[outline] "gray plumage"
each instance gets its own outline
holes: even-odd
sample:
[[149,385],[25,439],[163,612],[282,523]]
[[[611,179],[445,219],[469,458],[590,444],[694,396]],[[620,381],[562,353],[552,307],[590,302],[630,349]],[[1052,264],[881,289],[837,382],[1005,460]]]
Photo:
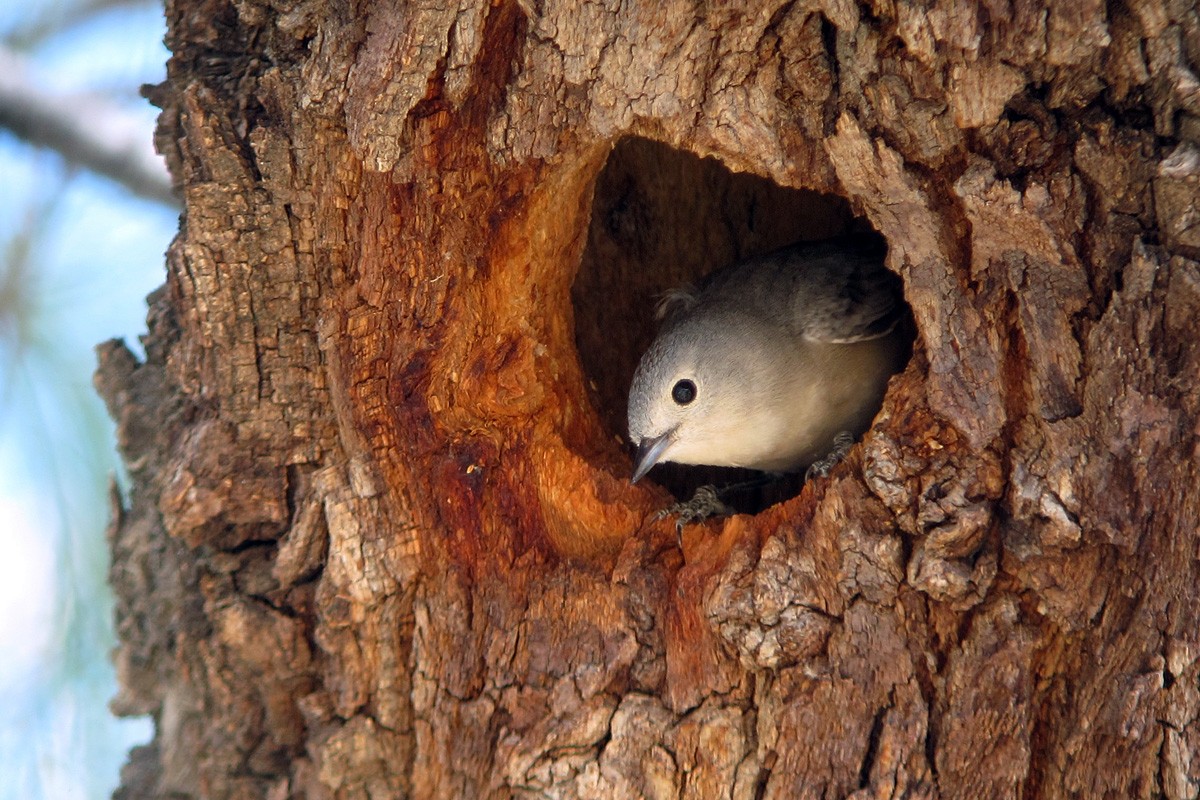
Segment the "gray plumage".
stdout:
[[697,290],[674,290],[658,309],[663,327],[639,364],[630,389],[628,416],[630,438],[639,448],[634,481],[659,461],[744,467],[773,471],[800,471],[829,452],[838,433],[862,434],[878,409],[889,377],[900,368],[907,346],[897,327],[905,312],[898,278],[883,266],[883,246],[872,239],[846,239],[798,245],[727,267],[710,275]]

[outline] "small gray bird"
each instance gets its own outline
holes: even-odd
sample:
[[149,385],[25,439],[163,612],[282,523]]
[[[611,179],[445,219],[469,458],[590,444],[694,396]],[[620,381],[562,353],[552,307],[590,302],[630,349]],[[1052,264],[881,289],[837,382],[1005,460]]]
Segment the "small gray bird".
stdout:
[[659,307],[662,329],[637,366],[629,392],[628,431],[637,448],[632,481],[636,482],[658,462],[742,467],[775,472],[803,471],[835,449],[835,439],[844,445],[865,431],[880,406],[889,377],[903,366],[908,343],[898,324],[906,313],[897,276],[885,269],[883,243],[862,237],[796,245],[724,268],[707,277],[698,290],[674,290]]

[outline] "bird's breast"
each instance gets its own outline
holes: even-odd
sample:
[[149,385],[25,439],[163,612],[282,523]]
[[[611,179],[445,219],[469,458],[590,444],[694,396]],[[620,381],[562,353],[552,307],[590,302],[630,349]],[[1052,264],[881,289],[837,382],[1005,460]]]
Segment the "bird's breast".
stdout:
[[893,344],[886,338],[848,344],[798,342],[785,353],[774,353],[767,358],[779,369],[760,375],[759,384],[744,393],[744,407],[731,410],[725,430],[710,443],[707,463],[746,467],[769,471],[800,471],[829,452],[837,435],[845,430],[857,437],[866,430],[879,407],[890,375],[896,370]]

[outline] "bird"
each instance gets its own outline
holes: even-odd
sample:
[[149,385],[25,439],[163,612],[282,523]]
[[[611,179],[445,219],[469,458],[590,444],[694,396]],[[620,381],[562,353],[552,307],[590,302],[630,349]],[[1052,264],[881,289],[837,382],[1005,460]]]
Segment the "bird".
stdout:
[[635,483],[659,463],[740,467],[774,473],[828,471],[831,459],[838,459],[868,427],[879,409],[890,377],[904,367],[910,343],[903,322],[908,313],[899,277],[885,267],[886,244],[878,237],[862,235],[794,245],[724,267],[709,275],[697,288],[685,287],[667,292],[659,306],[660,329],[634,371],[628,398],[628,434],[636,449],[631,481]]

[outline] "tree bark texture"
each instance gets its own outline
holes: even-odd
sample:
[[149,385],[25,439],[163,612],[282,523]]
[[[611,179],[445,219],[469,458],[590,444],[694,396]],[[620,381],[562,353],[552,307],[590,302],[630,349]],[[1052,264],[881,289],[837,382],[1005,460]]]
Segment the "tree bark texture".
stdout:
[[[171,0],[168,80],[149,94],[163,108],[158,137],[187,204],[163,289],[152,297],[144,362],[118,342],[102,346],[98,384],[113,410],[133,484],[110,529],[120,637],[118,713],[154,715],[156,739],[132,753],[118,797],[307,798],[1195,798],[1200,791],[1200,77],[1200,14],[1185,0],[1033,2],[778,0],[733,3],[500,0],[491,3]],[[770,508],[676,531],[654,514],[672,498],[655,482],[631,486],[622,433],[627,377],[651,334],[654,294],[741,256],[860,225],[881,232],[913,312],[918,340],[871,430],[834,473]]]

